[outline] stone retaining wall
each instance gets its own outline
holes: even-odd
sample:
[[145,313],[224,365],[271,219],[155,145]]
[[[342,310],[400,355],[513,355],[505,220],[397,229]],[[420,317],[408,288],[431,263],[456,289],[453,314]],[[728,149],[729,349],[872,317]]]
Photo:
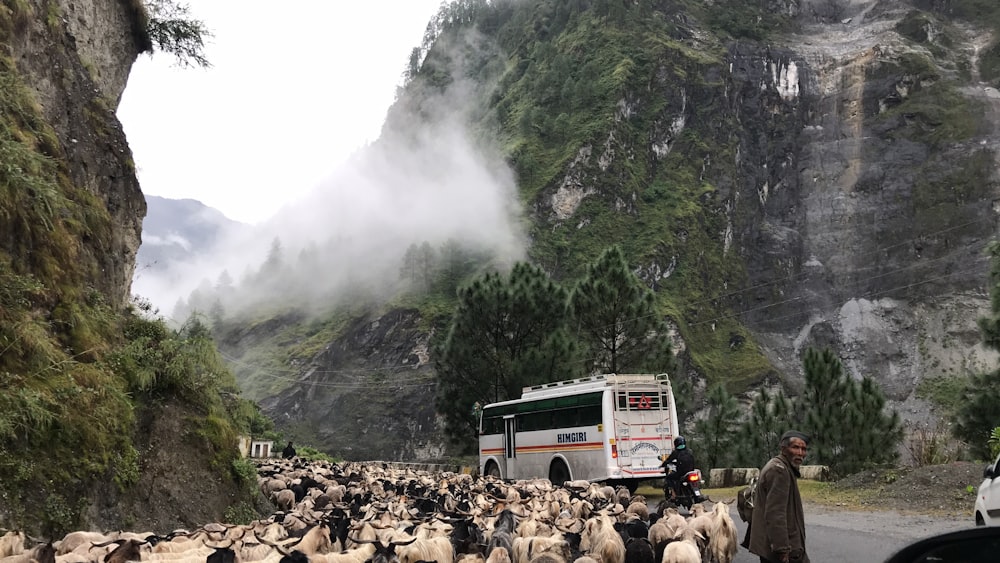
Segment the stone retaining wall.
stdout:
[[[723,488],[748,485],[751,479],[757,477],[761,471],[757,468],[719,468],[711,470],[707,485],[713,488]],[[816,465],[803,465],[800,469],[801,479],[825,481],[830,481],[830,470],[828,466]]]

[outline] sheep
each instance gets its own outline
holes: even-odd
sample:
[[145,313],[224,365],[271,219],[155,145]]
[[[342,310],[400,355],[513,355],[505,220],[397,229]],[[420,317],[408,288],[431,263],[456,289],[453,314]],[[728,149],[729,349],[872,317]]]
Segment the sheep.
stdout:
[[712,558],[717,563],[732,563],[738,550],[736,526],[729,513],[729,508],[727,504],[720,502],[714,506],[712,513],[715,523],[714,528],[709,538],[708,548]]

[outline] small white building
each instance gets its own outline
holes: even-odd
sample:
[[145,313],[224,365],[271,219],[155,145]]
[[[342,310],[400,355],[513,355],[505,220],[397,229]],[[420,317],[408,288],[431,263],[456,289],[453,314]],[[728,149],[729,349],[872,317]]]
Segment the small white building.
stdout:
[[272,457],[273,441],[265,440],[252,440],[250,447],[250,457],[255,458],[268,458]]

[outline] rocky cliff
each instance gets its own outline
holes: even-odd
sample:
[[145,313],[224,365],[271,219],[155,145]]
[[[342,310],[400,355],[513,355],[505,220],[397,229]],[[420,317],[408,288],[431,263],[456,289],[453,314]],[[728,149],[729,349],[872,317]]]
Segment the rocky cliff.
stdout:
[[130,151],[115,111],[137,54],[151,49],[146,11],[140,0],[9,0],[0,5],[0,311],[0,526],[52,538],[71,529],[120,529],[129,525],[160,531],[221,519],[227,509],[245,519],[253,516],[252,471],[237,472],[236,434],[245,429],[254,410],[239,398],[235,382],[204,331],[173,332],[146,307],[130,304],[130,288],[146,205],[137,181]]
[[[746,180],[732,199],[734,215],[743,219],[734,225],[734,247],[747,258],[749,288],[732,299],[770,360],[784,374],[797,374],[802,351],[806,346],[833,347],[854,376],[872,375],[910,420],[924,421],[928,405],[917,397],[917,387],[928,378],[959,375],[997,365],[997,356],[980,346],[976,318],[988,311],[986,243],[996,236],[998,94],[992,83],[980,79],[978,54],[995,40],[995,30],[952,19],[945,3],[937,10],[922,11],[918,1],[801,2],[799,31],[783,38],[784,49],[746,57],[734,49],[732,79],[746,94],[743,110],[780,117],[766,122],[787,122],[787,129],[767,131],[767,149],[755,152],[754,126],[744,127]],[[824,14],[819,7],[837,7]]]
[[121,305],[129,298],[136,253],[140,245],[141,222],[145,212],[145,203],[136,178],[130,150],[115,112],[125,86],[130,69],[138,54],[152,48],[145,27],[145,13],[139,0],[28,0],[5,3],[4,9],[9,11],[10,29],[4,40],[13,71],[32,92],[42,118],[54,132],[58,140],[57,158],[63,162],[71,183],[98,199],[108,219],[94,218],[91,231],[82,242],[80,261],[90,266],[87,278],[80,282],[99,289],[110,303]]

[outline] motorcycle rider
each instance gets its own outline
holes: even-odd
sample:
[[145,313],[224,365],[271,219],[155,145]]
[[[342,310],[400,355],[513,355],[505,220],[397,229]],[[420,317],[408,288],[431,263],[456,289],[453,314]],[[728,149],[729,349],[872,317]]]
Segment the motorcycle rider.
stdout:
[[[664,460],[660,467],[663,468],[666,474],[664,483],[665,489],[670,491],[671,498],[676,499],[680,480],[689,472],[695,470],[695,460],[693,455],[686,445],[686,441],[683,436],[679,435],[674,438],[674,449],[668,458]],[[674,464],[675,470],[671,472],[667,465]]]

